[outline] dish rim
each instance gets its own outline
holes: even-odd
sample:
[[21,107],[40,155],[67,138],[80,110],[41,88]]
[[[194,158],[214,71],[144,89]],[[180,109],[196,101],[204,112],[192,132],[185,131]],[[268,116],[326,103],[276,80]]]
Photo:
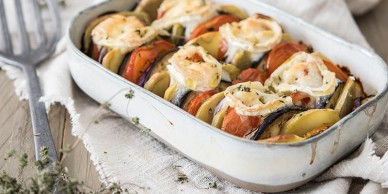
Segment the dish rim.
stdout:
[[[75,23],[85,12],[93,11],[97,8],[116,1],[124,1],[122,0],[112,0],[98,3],[87,8],[81,11],[73,17],[66,31],[66,39],[67,45],[71,47],[75,54],[87,61],[91,65],[96,66],[115,78],[126,84],[139,90],[148,95],[152,98],[166,105],[184,115],[188,117],[195,122],[199,122],[200,125],[215,131],[229,138],[231,138],[242,143],[265,147],[271,146],[278,147],[300,147],[313,142],[316,142],[332,133],[342,126],[360,112],[365,110],[368,107],[377,102],[388,93],[388,80],[380,93],[379,93],[366,103],[362,105],[341,119],[327,130],[309,139],[301,141],[289,143],[271,143],[254,141],[235,136],[219,129],[197,118],[162,98],[143,88],[106,69],[102,65],[85,54],[78,48],[75,45],[71,37],[71,33]],[[301,19],[264,2],[249,0],[250,2],[269,10],[277,14],[282,15],[307,28],[317,34],[332,40],[338,44],[341,44],[349,49],[355,49],[378,63],[378,66],[384,70],[387,77],[388,77],[388,67],[384,60],[377,54],[363,47],[350,42],[342,38],[315,26]]]

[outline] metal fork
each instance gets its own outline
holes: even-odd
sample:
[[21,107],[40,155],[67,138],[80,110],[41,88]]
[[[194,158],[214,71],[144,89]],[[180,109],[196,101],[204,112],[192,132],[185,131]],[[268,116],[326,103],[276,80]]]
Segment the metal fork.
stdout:
[[[61,35],[61,25],[58,5],[56,0],[45,0],[49,12],[52,19],[53,25],[52,29],[54,30],[53,35],[49,38],[45,30],[39,0],[29,0],[32,5],[32,10],[34,14],[34,18],[30,18],[29,21],[33,21],[35,24],[34,34],[37,41],[37,47],[32,48],[28,34],[25,20],[22,8],[22,4],[21,0],[13,0],[16,11],[14,15],[6,14],[5,9],[5,2],[10,0],[0,0],[0,40],[2,39],[3,48],[0,52],[0,61],[4,63],[18,67],[22,69],[26,75],[28,83],[29,101],[35,147],[35,157],[37,161],[41,159],[40,149],[44,147],[48,147],[48,154],[50,163],[58,160],[48,121],[44,103],[39,101],[42,94],[36,70],[38,64],[49,57],[54,51],[57,43]],[[7,21],[7,17],[16,17],[18,22],[19,40],[20,38],[19,44],[21,49],[21,53],[16,54],[13,49],[11,37]]]

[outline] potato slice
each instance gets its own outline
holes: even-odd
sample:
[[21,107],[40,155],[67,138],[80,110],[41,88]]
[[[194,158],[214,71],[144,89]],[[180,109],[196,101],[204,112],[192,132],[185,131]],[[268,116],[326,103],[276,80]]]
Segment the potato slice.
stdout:
[[202,35],[188,42],[186,45],[198,45],[202,47],[211,55],[215,58],[218,59],[219,55],[221,40],[222,40],[219,32],[218,31],[216,32],[210,32]]
[[159,96],[163,98],[165,92],[169,86],[170,82],[170,77],[168,72],[167,71],[164,71],[156,73],[145,83],[144,88]]
[[231,82],[237,78],[237,77],[241,72],[242,71],[235,66],[231,64],[224,64],[222,67],[223,71],[222,78],[223,81]]
[[223,13],[230,14],[236,16],[242,20],[246,19],[248,16],[248,14],[244,11],[237,7],[233,5],[221,5],[219,9],[217,10]]
[[114,49],[110,51],[104,56],[104,57],[102,61],[102,65],[106,68],[115,73],[118,73],[119,68],[123,61],[125,56],[121,53],[120,49]]
[[293,37],[289,34],[287,33],[283,33],[282,36],[282,41],[284,42],[293,41]]
[[235,65],[238,69],[243,70],[250,68],[252,65],[253,62],[255,62],[251,60],[248,52],[243,50],[238,50],[240,51],[237,51],[231,62],[231,63]]
[[172,102],[173,99],[175,95],[177,87],[177,84],[173,84],[169,86],[166,90],[163,98],[168,101],[171,102]]
[[216,127],[220,129],[222,125],[225,115],[229,106],[225,106],[225,107],[221,109],[218,113],[214,115],[211,125]]
[[211,123],[213,119],[213,112],[218,104],[225,96],[224,97],[224,92],[220,92],[216,94],[215,94],[203,103],[199,109],[196,115],[196,117],[207,123],[211,124]]
[[294,134],[302,137],[309,132],[317,128],[325,125],[330,126],[331,126],[340,120],[339,112],[335,110],[329,109],[311,109],[295,115],[289,120],[287,122],[281,131],[281,134]]

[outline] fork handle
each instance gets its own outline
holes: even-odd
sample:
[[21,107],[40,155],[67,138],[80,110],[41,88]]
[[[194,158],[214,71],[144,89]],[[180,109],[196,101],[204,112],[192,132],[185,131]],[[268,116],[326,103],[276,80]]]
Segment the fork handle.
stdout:
[[58,160],[54,143],[51,133],[46,112],[45,104],[39,100],[42,94],[35,66],[29,65],[24,65],[23,68],[25,74],[28,80],[29,103],[31,116],[35,147],[35,157],[37,161],[41,159],[40,149],[44,146],[48,148],[48,155],[50,159],[50,164]]

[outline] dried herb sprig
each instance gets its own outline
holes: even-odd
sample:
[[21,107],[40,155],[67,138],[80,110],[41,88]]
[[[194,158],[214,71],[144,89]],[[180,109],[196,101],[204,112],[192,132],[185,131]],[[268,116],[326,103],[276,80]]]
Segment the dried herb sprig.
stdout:
[[[40,149],[40,154],[42,159],[35,162],[35,173],[28,178],[30,184],[22,184],[23,181],[18,181],[18,179],[10,176],[8,173],[4,172],[0,175],[0,193],[8,194],[12,194],[16,193],[21,194],[28,194],[32,193],[43,194],[50,194],[54,192],[58,193],[71,194],[98,193],[129,193],[127,189],[122,189],[120,184],[115,183],[106,188],[103,184],[98,190],[89,189],[83,185],[83,182],[71,177],[68,172],[67,168],[61,166],[59,162],[55,162],[48,166],[44,166],[48,164],[48,150],[45,146]],[[28,164],[27,160],[29,156],[25,153],[21,153],[19,160],[19,165],[23,168],[27,166]],[[12,151],[12,152],[7,153],[9,159],[16,153]]]

